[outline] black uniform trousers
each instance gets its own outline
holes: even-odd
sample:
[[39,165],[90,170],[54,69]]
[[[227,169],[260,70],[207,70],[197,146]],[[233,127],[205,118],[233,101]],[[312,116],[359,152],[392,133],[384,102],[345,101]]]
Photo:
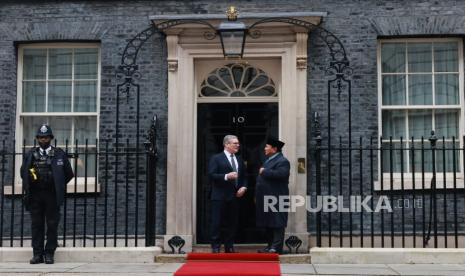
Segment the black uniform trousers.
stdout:
[[[56,200],[56,194],[54,190],[31,190],[30,208],[31,218],[32,246],[34,255],[54,254],[55,251],[58,245],[58,228],[60,216]],[[47,234],[47,241],[44,248],[45,222],[47,226],[46,236]]]
[[267,247],[271,249],[275,249],[278,253],[282,253],[284,240],[285,228],[268,228],[270,227],[266,228],[266,229],[268,245]]
[[211,238],[211,243],[212,249],[220,249],[221,245],[221,227],[225,225],[224,237],[223,239],[225,247],[225,250],[233,249],[234,240],[237,228],[238,222],[238,201],[235,197],[230,200],[212,200],[211,208],[212,208]]

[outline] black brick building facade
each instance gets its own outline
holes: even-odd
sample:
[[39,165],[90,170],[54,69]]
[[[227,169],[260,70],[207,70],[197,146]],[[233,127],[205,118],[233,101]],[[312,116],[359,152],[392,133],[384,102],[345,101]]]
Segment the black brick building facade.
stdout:
[[[465,33],[465,1],[373,1],[367,0],[341,1],[337,0],[285,1],[183,1],[140,1],[1,1],[0,11],[0,140],[5,140],[6,149],[12,149],[17,126],[18,49],[22,45],[37,43],[98,43],[101,55],[100,70],[99,124],[98,129],[101,149],[105,146],[104,141],[109,141],[112,148],[115,139],[116,71],[121,62],[121,55],[128,41],[150,25],[149,16],[169,14],[222,14],[230,4],[234,4],[239,11],[275,13],[282,12],[327,12],[320,26],[336,35],[345,47],[352,70],[352,121],[351,130],[354,144],[358,145],[359,137],[363,137],[364,144],[368,145],[370,138],[379,136],[378,57],[377,52],[380,39],[403,38],[462,38]],[[166,43],[162,34],[154,34],[141,49],[138,59],[141,74],[140,85],[140,137],[145,137],[153,116],[158,115],[157,207],[157,234],[164,234],[166,226],[167,125],[168,111],[167,73],[168,69]],[[308,141],[308,193],[315,196],[315,157],[312,148],[315,144],[312,119],[315,112],[320,114],[324,147],[326,137],[328,92],[325,71],[330,59],[325,45],[310,33],[308,48],[307,101]],[[347,123],[348,95],[333,93],[331,97],[331,131],[334,144],[338,144],[340,135],[346,145],[349,130]],[[135,96],[131,93],[127,98],[121,97],[122,103],[120,110],[120,142],[125,143],[127,138],[132,143],[136,137],[134,119]],[[117,192],[113,190],[114,173],[110,170],[114,164],[110,164],[108,205],[110,209],[116,204],[124,207],[126,189],[124,177],[120,180]],[[4,238],[10,234],[12,199],[17,197],[5,196],[3,200],[3,228]],[[91,192],[88,196],[69,196],[68,218],[72,217],[74,199],[80,211],[83,204],[89,203],[89,212],[93,212],[94,196]],[[323,194],[327,193],[328,176],[334,183],[338,182],[339,172],[327,173],[327,157],[323,151],[322,174]],[[135,182],[132,178],[129,182],[129,193],[132,197],[130,204],[129,220],[134,219]],[[351,176],[357,192],[360,179],[358,160],[355,155]],[[11,163],[7,163],[4,173],[5,186],[10,185],[13,177]],[[97,201],[99,221],[103,218],[104,201],[102,192],[97,195]],[[362,175],[364,189],[370,190],[370,171],[365,169]],[[141,192],[136,196],[140,199],[139,216],[143,217],[145,210],[145,194]],[[140,164],[141,191],[145,184],[145,157]],[[459,229],[465,229],[465,213],[459,208]],[[17,234],[22,222],[19,213],[15,213],[14,230]],[[314,216],[310,213],[308,232],[315,233]],[[144,235],[144,223],[141,219],[138,223],[138,234]],[[324,231],[328,229],[329,219],[324,214],[322,225]],[[120,222],[124,222],[125,210],[109,215],[121,217]],[[358,214],[354,214],[354,229],[360,229]],[[464,206],[463,189],[462,194],[458,194],[458,206]],[[103,235],[103,224],[97,223],[97,234]],[[349,182],[348,170],[345,166],[343,182]],[[364,227],[368,230],[370,214],[366,214]],[[369,157],[364,157],[363,168],[369,168]],[[15,200],[15,212],[21,209],[20,200]],[[130,234],[135,232],[135,223],[128,224]],[[339,224],[338,215],[332,215],[333,225]],[[406,219],[406,229],[412,229],[413,222]],[[80,215],[77,220],[79,229],[84,222]],[[332,166],[339,166],[338,158],[334,157]],[[91,220],[86,222],[90,230],[95,226]],[[348,230],[348,220],[344,220],[344,231]],[[29,216],[25,215],[25,225],[29,224]],[[454,194],[450,193],[446,198],[451,200]],[[121,157],[120,162],[123,168],[125,160]],[[417,221],[418,231],[421,227],[421,221]],[[23,235],[29,236],[27,226]],[[441,198],[437,206],[444,206]],[[401,194],[395,194],[393,198],[400,198]],[[110,225],[108,233],[114,233]],[[401,219],[396,212],[395,220]],[[463,94],[460,94],[463,109]],[[407,208],[406,215],[413,210]],[[379,225],[379,220],[375,219],[375,225]],[[73,227],[69,223],[68,232]],[[460,79],[461,86],[465,80]],[[119,195],[115,201],[114,194]]]

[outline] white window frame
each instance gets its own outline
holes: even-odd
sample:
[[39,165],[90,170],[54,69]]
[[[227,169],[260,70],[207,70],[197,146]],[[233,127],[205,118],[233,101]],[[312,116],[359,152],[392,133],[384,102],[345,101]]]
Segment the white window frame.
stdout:
[[[458,143],[460,148],[463,148],[464,122],[464,77],[463,48],[463,42],[461,38],[403,38],[401,39],[382,39],[378,40],[377,49],[377,67],[378,89],[378,133],[380,134],[378,138],[378,145],[381,145],[382,123],[382,114],[383,110],[424,110],[451,109],[455,110],[460,109],[459,124],[459,137],[455,137]],[[440,42],[458,42],[458,57],[459,99],[459,105],[408,105],[408,74],[415,74],[408,71],[408,66],[407,62],[405,72],[397,73],[388,73],[388,75],[402,75],[406,76],[406,105],[383,105],[382,100],[382,75],[381,47],[383,43],[417,43],[420,42]],[[392,182],[391,179],[391,174],[382,172],[380,155],[378,150],[378,179],[374,184],[375,190],[399,190],[402,188],[402,173],[392,173]],[[417,190],[423,189],[422,182],[422,172],[415,171],[415,183],[413,183],[412,172],[403,172],[404,185],[405,190],[413,189]],[[460,172],[456,172],[456,188],[464,188],[463,151],[459,151],[459,166]],[[436,188],[444,188],[444,173],[440,172],[436,172]],[[446,172],[446,188],[453,188],[453,172]],[[429,189],[431,185],[431,181],[433,174],[430,172],[425,172],[424,176],[425,180],[425,189]],[[433,104],[434,102],[435,89],[434,82],[434,58],[433,61],[433,69],[431,73],[433,75],[432,90]],[[429,148],[429,137],[424,137],[425,144],[425,148]],[[407,153],[405,162],[409,167],[409,157]],[[383,142],[389,142],[389,137],[383,137]],[[381,172],[383,175],[383,188],[381,189]],[[402,141],[410,144],[410,138],[405,137],[408,139]],[[400,139],[394,140],[393,138],[393,142],[400,142]],[[436,150],[441,153],[441,147]],[[438,142],[443,141],[438,138]]]
[[[23,127],[21,118],[39,116],[44,117],[67,117],[92,116],[96,116],[96,137],[99,138],[100,112],[101,74],[101,45],[98,43],[34,43],[32,44],[23,44],[18,46],[17,94],[16,115],[16,123],[15,138],[16,142],[15,149],[16,152],[22,152],[23,148]],[[97,87],[96,112],[22,112],[23,73],[23,54],[25,49],[63,49],[65,48],[94,48],[98,49]],[[85,177],[77,177],[77,179],[72,179],[67,186],[67,193],[84,193],[87,189],[87,193],[93,193],[97,187],[97,192],[100,192],[100,188],[95,179],[99,177],[87,177],[87,183]],[[22,161],[22,156],[16,156],[15,161],[16,169],[14,183],[14,192],[11,186],[6,186],[4,190],[4,194],[21,194],[22,190],[22,182],[19,171]],[[74,150],[75,146],[74,142],[69,140],[68,150]],[[46,66],[46,79],[48,84],[48,66]],[[73,167],[74,167],[74,159],[69,159]],[[74,81],[74,73],[69,81]],[[72,133],[70,139],[75,135],[72,127]],[[72,85],[72,95],[74,94],[74,85]],[[74,60],[73,58],[72,69],[74,71]],[[98,151],[98,143],[94,149]],[[79,148],[84,148],[80,143]],[[72,96],[72,104],[75,97]],[[46,103],[49,97],[46,96]],[[96,161],[98,167],[98,157]],[[73,183],[77,183],[76,187]],[[95,147],[89,147],[92,149]],[[47,62],[48,64],[48,55]]]

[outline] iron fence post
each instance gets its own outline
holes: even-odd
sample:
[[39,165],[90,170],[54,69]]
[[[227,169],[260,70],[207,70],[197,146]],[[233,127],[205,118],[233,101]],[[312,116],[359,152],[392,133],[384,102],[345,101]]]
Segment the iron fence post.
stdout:
[[[319,114],[315,111],[314,118],[314,123],[316,146],[315,158],[316,164],[316,196],[318,202],[318,198],[321,194],[321,147],[322,141],[320,125],[319,118]],[[321,248],[321,209],[316,214],[316,221],[317,241],[317,246]]]
[[147,139],[144,143],[145,149],[146,149],[147,159],[146,175],[147,179],[146,184],[146,202],[145,245],[148,246],[155,246],[155,229],[156,217],[155,219],[156,211],[156,188],[155,190],[156,182],[156,165],[157,157],[156,136],[156,132],[157,116],[155,115],[152,120],[150,128],[148,132]]
[[429,221],[428,232],[425,244],[428,244],[429,238],[430,240],[431,225],[433,221],[434,237],[434,246],[436,249],[438,245],[437,228],[437,213],[436,206],[437,208],[436,195],[436,158],[435,154],[436,148],[436,143],[438,139],[435,134],[435,130],[431,130],[431,135],[429,139],[431,147],[432,157],[432,177],[430,189],[431,193],[430,194],[430,214]]

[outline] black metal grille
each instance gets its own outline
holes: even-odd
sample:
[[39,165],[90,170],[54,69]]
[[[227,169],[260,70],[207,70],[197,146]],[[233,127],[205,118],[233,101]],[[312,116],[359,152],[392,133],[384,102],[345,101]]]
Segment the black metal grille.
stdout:
[[[465,148],[456,146],[454,137],[452,143],[448,145],[435,137],[433,132],[429,139],[421,138],[421,145],[415,145],[411,137],[411,147],[395,146],[391,138],[373,137],[367,140],[361,138],[355,143],[349,143],[340,136],[338,145],[322,146],[321,137],[317,136],[315,145],[310,149],[314,163],[312,170],[309,200],[312,208],[309,214],[309,223],[316,238],[315,242],[316,246],[329,247],[431,247],[457,248],[462,246],[465,239],[464,209],[465,205],[465,195],[463,173],[465,169],[463,159],[465,155]],[[332,197],[336,198],[338,206],[336,212],[331,209],[319,210],[316,201],[319,196],[323,202]],[[376,212],[381,197],[391,206],[392,212],[382,207]],[[357,208],[359,202],[368,197],[372,199],[365,202],[368,208]],[[344,207],[349,208],[349,212],[341,211]],[[409,155],[409,164],[404,158]],[[436,142],[442,142],[439,147]]]
[[[155,166],[156,159],[155,134],[155,123],[150,129],[149,140],[145,143],[147,150],[142,150],[144,145],[136,145],[127,140],[124,146],[120,146],[116,150],[111,147],[110,141],[95,141],[99,148],[95,151],[89,151],[88,140],[84,147],[79,146],[78,140],[73,146],[67,143],[62,149],[67,152],[74,171],[77,176],[68,183],[68,189],[61,212],[59,235],[62,247],[113,246],[138,246],[145,245],[155,245]],[[2,151],[0,152],[1,168],[0,176],[1,182],[0,207],[0,246],[26,246],[25,241],[30,240],[30,226],[29,213],[25,211],[22,199],[24,194],[23,188],[12,185],[17,179],[17,169],[26,151],[16,152],[6,149],[4,140]],[[91,159],[98,160],[91,166],[87,165]],[[90,183],[97,183],[97,185],[91,185],[88,189]],[[120,162],[118,167],[115,162]]]

